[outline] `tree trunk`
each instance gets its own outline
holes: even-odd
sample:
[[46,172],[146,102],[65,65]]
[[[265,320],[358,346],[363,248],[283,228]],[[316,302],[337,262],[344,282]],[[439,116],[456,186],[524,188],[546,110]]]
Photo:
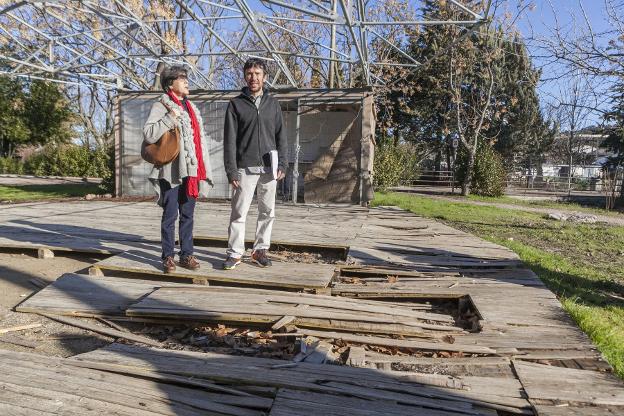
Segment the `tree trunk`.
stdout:
[[152,86],[152,91],[157,91],[161,89],[160,82],[160,75],[165,66],[165,62],[159,62],[156,69],[155,76]]
[[393,143],[395,147],[399,145],[400,137],[400,133],[399,131],[395,126],[394,131],[394,141]]
[[476,147],[469,150],[469,156],[466,168],[466,173],[462,183],[462,188],[461,195],[466,196],[470,194],[472,178],[476,157]]
[[452,171],[451,157],[452,147],[448,145],[446,147],[445,145],[446,153],[446,167],[447,165],[446,171],[447,171],[446,175],[445,175],[448,181],[448,185],[452,187],[452,178],[451,169]]

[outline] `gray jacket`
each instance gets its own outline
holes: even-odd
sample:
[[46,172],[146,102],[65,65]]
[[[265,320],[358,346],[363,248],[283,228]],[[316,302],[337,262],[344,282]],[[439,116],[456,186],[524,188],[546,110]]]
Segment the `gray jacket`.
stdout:
[[283,126],[282,112],[278,100],[265,91],[258,109],[251,98],[246,87],[240,95],[231,99],[226,112],[224,130],[224,165],[229,181],[236,179],[240,180],[238,169],[249,167],[263,166],[263,156],[273,150],[278,150],[278,166],[285,173],[288,165],[288,151],[286,130]]
[[[158,204],[162,202],[160,193],[159,180],[164,179],[174,186],[181,184],[184,177],[197,175],[198,163],[196,156],[190,117],[186,111],[180,109],[181,116],[179,117],[178,126],[181,138],[179,156],[170,163],[161,167],[154,167],[148,178],[154,186],[159,197]],[[152,106],[148,119],[144,125],[143,134],[145,141],[152,143],[157,142],[165,132],[175,127],[175,120],[168,114],[168,110],[164,103],[171,108],[176,108],[177,104],[172,101],[168,95],[164,94]],[[207,197],[208,185],[213,186],[213,179],[210,162],[209,143],[204,130],[203,122],[199,110],[195,105],[191,103],[199,124],[201,133],[201,145],[203,158],[207,179],[200,182],[199,191],[200,197]]]

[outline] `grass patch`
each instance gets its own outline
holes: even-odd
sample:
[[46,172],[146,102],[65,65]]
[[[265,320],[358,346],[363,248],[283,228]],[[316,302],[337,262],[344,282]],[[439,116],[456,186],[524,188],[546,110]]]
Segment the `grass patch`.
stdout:
[[486,197],[473,195],[469,195],[466,199],[481,202],[496,203],[514,205],[520,207],[549,208],[560,210],[576,211],[596,215],[604,215],[622,218],[624,218],[624,213],[617,211],[608,211],[602,208],[587,206],[572,202],[548,200],[530,200],[521,199],[508,196],[494,197]]
[[425,217],[438,219],[449,225],[512,249],[526,263],[557,296],[564,308],[589,336],[612,366],[619,377],[624,378],[624,227],[595,224],[576,224],[546,220],[540,214],[458,202],[453,202],[397,193],[377,193],[372,206],[394,205]]
[[53,184],[49,185],[0,185],[0,201],[8,201],[17,202],[32,201],[73,197],[83,197],[88,194],[97,194],[101,192],[98,184]]

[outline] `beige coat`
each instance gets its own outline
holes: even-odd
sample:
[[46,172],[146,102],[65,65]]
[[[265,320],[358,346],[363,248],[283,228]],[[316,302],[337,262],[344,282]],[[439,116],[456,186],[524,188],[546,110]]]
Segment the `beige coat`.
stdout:
[[[154,167],[148,178],[155,188],[156,192],[159,196],[159,204],[161,200],[159,180],[164,179],[174,186],[181,184],[184,177],[197,175],[198,167],[190,117],[187,112],[181,109],[178,124],[181,138],[180,143],[180,152],[177,158],[170,163],[161,167]],[[168,95],[164,94],[152,106],[148,119],[144,126],[143,133],[145,141],[152,143],[157,142],[164,133],[175,126],[175,121],[169,114],[167,107],[176,108],[177,104],[172,101]],[[213,177],[210,163],[209,140],[205,133],[202,119],[199,110],[192,102],[191,104],[200,127],[202,153],[207,179],[200,182],[199,191],[200,197],[207,197],[208,185],[213,186]]]

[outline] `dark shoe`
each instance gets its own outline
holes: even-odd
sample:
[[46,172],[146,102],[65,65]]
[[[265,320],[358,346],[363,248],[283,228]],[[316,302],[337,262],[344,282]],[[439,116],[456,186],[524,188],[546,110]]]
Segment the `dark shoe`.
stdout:
[[223,264],[223,269],[226,270],[231,270],[235,268],[238,264],[241,264],[242,260],[241,258],[237,258],[235,257],[229,256]]
[[190,270],[197,270],[200,268],[200,264],[197,260],[195,256],[191,255],[187,255],[189,256],[182,257],[180,260],[179,264],[180,266]]
[[163,261],[163,269],[164,273],[172,273],[176,271],[176,267],[174,259],[172,256],[167,256]]
[[267,257],[267,250],[263,249],[259,249],[261,250],[254,250],[251,257],[252,257],[252,261],[262,267],[268,267],[272,265],[272,264],[271,260]]

